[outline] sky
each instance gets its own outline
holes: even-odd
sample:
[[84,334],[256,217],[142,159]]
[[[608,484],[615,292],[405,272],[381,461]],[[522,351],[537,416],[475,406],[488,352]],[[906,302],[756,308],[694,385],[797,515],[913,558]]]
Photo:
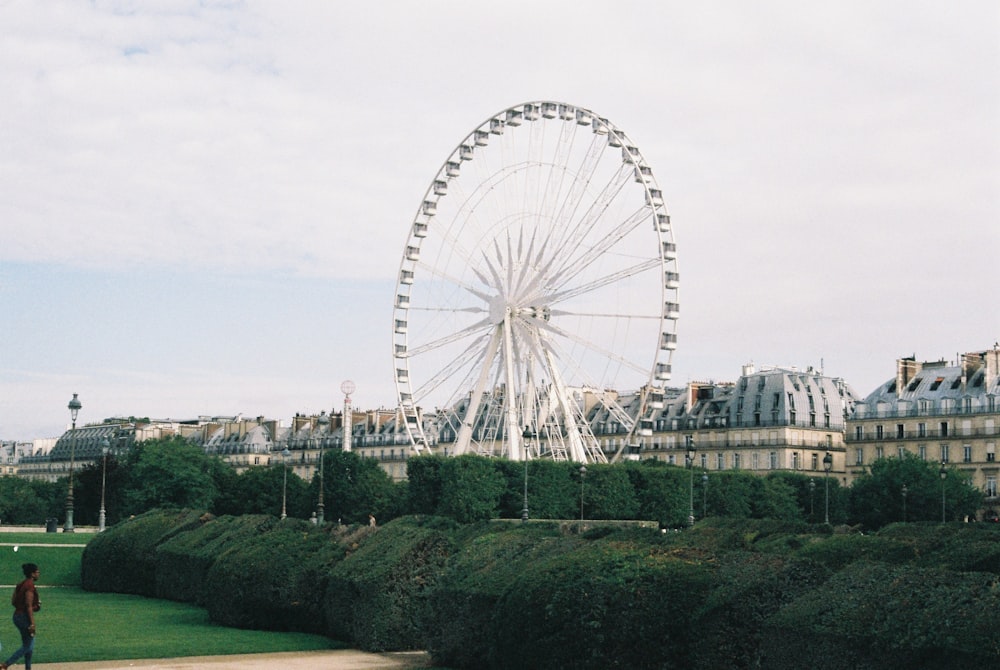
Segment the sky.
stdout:
[[288,423],[293,414],[340,408],[342,380],[355,381],[355,407],[395,407],[391,325],[396,273],[414,214],[439,167],[460,140],[494,114],[523,102],[551,99],[589,108],[629,133],[651,166],[671,212],[681,277],[682,317],[671,385],[737,379],[744,364],[821,368],[866,395],[895,374],[895,359],[939,360],[992,347],[1000,336],[996,273],[1000,232],[1000,5],[992,0],[723,1],[527,1],[241,2],[0,0],[0,440],[58,437],[71,423],[67,404],[75,392],[82,403],[78,425],[117,416],[187,419],[203,415],[268,416]]

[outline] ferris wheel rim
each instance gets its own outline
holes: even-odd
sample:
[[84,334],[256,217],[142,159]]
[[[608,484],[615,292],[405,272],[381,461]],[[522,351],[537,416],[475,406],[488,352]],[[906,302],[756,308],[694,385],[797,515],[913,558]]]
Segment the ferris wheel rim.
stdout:
[[[429,445],[418,411],[418,396],[412,383],[407,325],[411,311],[409,300],[414,282],[423,240],[429,233],[430,223],[440,202],[448,192],[447,186],[460,175],[460,169],[452,166],[475,160],[473,147],[485,145],[489,133],[503,134],[505,120],[516,126],[528,121],[522,118],[515,125],[512,120],[534,111],[536,121],[543,110],[553,111],[564,121],[572,121],[579,125],[591,124],[594,135],[607,135],[609,145],[622,148],[622,162],[633,166],[636,177],[644,192],[645,204],[637,211],[653,215],[656,237],[664,252],[656,257],[661,272],[665,272],[667,285],[661,288],[661,308],[655,316],[663,341],[654,354],[643,388],[654,388],[669,377],[673,352],[676,347],[676,329],[679,295],[678,276],[673,232],[659,186],[636,144],[618,127],[584,107],[553,101],[531,101],[504,108],[476,126],[458,142],[442,163],[427,189],[413,219],[398,271],[393,312],[394,328],[394,377],[399,405],[403,410],[405,427],[415,449]],[[493,300],[484,311],[495,321],[503,301]],[[627,437],[632,438],[640,429],[639,417],[635,416]],[[509,332],[522,314],[506,314]],[[514,355],[512,347],[503,354],[511,359],[507,366],[513,366]],[[494,349],[514,346],[505,342],[497,342]],[[595,259],[602,252],[599,247],[589,255]],[[532,355],[553,355],[551,349],[545,354],[540,349]],[[668,265],[674,269],[673,276],[664,270]],[[496,177],[502,182],[508,178],[505,173]],[[669,290],[671,301],[663,301]],[[497,268],[490,267],[490,272],[497,273]],[[536,322],[537,330],[541,330],[540,322]],[[405,413],[411,410],[412,418]]]

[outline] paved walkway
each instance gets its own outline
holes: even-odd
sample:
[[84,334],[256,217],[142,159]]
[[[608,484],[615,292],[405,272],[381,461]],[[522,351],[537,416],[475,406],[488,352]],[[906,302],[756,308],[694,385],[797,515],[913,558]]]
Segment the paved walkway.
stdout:
[[[63,663],[34,663],[32,667],[41,670],[107,670],[119,668],[138,668],[150,670],[269,670],[280,668],[284,670],[406,670],[430,667],[430,658],[423,652],[368,653],[355,650],[331,650],[323,651],[195,657],[160,659]],[[24,667],[19,662],[12,670]]]

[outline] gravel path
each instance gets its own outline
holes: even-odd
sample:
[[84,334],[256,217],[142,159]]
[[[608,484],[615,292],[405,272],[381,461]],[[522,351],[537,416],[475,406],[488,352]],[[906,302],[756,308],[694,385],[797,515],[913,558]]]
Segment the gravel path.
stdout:
[[[272,670],[279,668],[286,670],[406,670],[431,667],[429,658],[425,652],[368,653],[355,650],[331,650],[326,651],[278,653],[134,660],[63,663],[36,663],[32,665],[39,670],[100,670],[122,668],[139,668],[147,670],[230,670],[242,669],[257,670]],[[19,662],[13,669],[24,668]]]

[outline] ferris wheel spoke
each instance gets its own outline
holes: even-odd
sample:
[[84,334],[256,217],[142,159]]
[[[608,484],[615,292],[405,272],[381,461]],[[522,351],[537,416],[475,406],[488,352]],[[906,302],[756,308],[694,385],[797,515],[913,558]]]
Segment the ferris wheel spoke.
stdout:
[[542,328],[555,334],[566,340],[576,343],[595,353],[599,354],[609,361],[614,361],[627,366],[638,372],[646,372],[645,368],[630,360],[593,342],[571,333],[550,323],[546,323]]
[[565,261],[562,269],[553,275],[553,283],[561,285],[573,278],[615,247],[623,237],[636,229],[651,213],[643,206],[634,212],[611,230],[609,234],[592,246],[585,249],[581,255]]
[[489,300],[489,296],[468,283],[450,274],[439,269],[422,263],[417,266],[426,271],[432,276],[438,278],[464,290],[486,302]]
[[554,304],[583,295],[612,284],[626,278],[635,276],[657,268],[661,264],[659,259],[650,259],[597,279],[575,287],[551,294],[547,298],[549,304]]
[[438,388],[445,382],[453,379],[459,370],[467,367],[474,368],[485,356],[482,345],[487,336],[473,342],[462,352],[441,369],[431,376],[425,384],[417,388],[414,392],[414,399],[423,400],[430,397],[430,394]]
[[425,343],[419,346],[409,350],[403,358],[412,358],[464,339],[473,334],[483,330],[489,326],[489,320],[483,319],[463,329],[430,342]]

